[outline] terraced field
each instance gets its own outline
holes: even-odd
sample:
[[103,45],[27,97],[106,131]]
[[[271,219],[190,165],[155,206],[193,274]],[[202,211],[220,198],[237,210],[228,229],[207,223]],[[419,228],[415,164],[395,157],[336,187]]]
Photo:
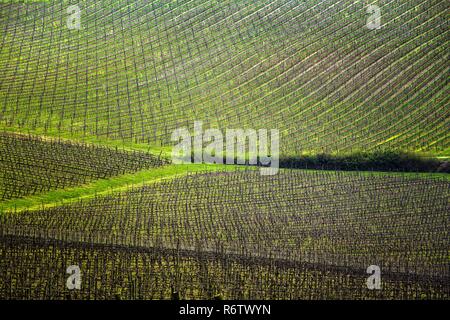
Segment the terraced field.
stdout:
[[0,85],[0,120],[4,125],[29,129],[55,135],[90,136],[168,145],[172,131],[182,126],[192,126],[194,120],[201,120],[208,126],[223,128],[275,128],[281,130],[283,154],[298,154],[304,152],[348,152],[356,150],[397,149],[448,154],[449,139],[448,28],[449,2],[440,0],[377,0],[382,12],[382,28],[370,31],[366,26],[367,15],[364,1],[332,0],[276,1],[215,1],[193,0],[161,1],[102,0],[81,3],[81,30],[69,30],[66,25],[68,1],[31,4],[1,4],[0,26],[3,30],[0,63],[2,71]]

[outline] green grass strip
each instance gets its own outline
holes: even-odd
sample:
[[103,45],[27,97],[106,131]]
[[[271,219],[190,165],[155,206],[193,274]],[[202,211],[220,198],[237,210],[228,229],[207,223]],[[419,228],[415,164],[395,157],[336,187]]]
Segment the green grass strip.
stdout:
[[[158,182],[167,179],[171,179],[183,176],[190,173],[201,172],[217,172],[256,169],[259,167],[231,165],[201,164],[185,164],[183,165],[169,165],[114,177],[106,179],[97,180],[88,184],[75,187],[50,191],[42,194],[13,199],[0,202],[0,213],[13,211],[20,212],[26,210],[34,210],[58,206],[75,202],[81,199],[91,199],[95,197],[109,194],[115,192],[124,191],[132,187],[138,187],[147,184]],[[392,172],[350,171],[344,171],[350,175],[364,175],[376,177],[391,176],[399,176],[412,179],[438,179],[446,181],[450,181],[450,175],[439,173],[414,173]],[[294,169],[295,170],[301,170],[312,174],[328,171],[326,170],[318,170]],[[279,169],[283,171],[288,171],[291,169]]]
[[232,165],[196,164],[186,164],[184,165],[169,165],[129,174],[126,174],[110,178],[97,180],[87,184],[69,188],[53,190],[45,193],[0,202],[0,213],[15,211],[20,212],[26,210],[34,210],[56,206],[75,202],[81,199],[89,199],[99,195],[105,195],[113,192],[122,191],[132,187],[137,187],[142,185],[182,176],[189,173],[200,172],[223,171],[233,171],[237,169],[250,169],[247,167]]

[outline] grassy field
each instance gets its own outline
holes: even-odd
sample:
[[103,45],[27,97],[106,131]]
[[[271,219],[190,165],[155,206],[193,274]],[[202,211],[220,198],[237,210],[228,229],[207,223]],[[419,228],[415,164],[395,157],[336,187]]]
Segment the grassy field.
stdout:
[[[367,1],[333,0],[248,0],[168,0],[146,1],[118,0],[80,1],[81,29],[67,28],[68,7],[73,1],[0,2],[0,207],[0,299],[440,299],[450,299],[449,179],[450,123],[448,68],[449,29],[448,24],[449,2],[438,0],[379,0],[381,29],[367,29]],[[173,130],[192,126],[200,120],[205,128],[279,129],[282,168],[276,176],[261,176],[254,166],[170,163]],[[79,265],[84,279],[80,291],[66,288],[68,265]],[[370,264],[382,269],[382,290],[369,290],[366,284]]]

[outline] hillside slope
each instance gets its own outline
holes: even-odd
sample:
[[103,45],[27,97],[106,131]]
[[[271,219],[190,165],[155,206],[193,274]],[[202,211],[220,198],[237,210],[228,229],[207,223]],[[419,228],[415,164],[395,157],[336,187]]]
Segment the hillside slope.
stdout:
[[81,144],[68,141],[48,140],[33,136],[4,133],[0,133],[0,201],[7,199],[16,198],[62,188],[85,184],[97,179],[103,179],[127,173],[133,173],[145,169],[155,168],[164,165],[168,161],[144,152],[130,152],[99,146]]
[[66,25],[68,1],[33,4],[1,4],[0,26],[2,30],[0,58],[0,124],[58,134],[64,132],[76,136],[92,136],[168,145],[172,131],[181,126],[192,126],[194,120],[202,120],[206,126],[224,128],[278,128],[282,134],[281,148],[285,155],[306,152],[349,152],[353,150],[388,149],[448,153],[450,120],[448,72],[449,2],[440,0],[380,0],[382,25],[380,30],[369,30],[366,26],[367,17],[365,1],[332,0],[274,1],[196,0],[129,1],[104,0],[81,3],[81,30],[69,30]]
[[[6,258],[0,260],[0,297],[45,299],[54,298],[63,299],[70,294],[77,298],[113,298],[115,294],[122,298],[170,298],[171,289],[180,292],[182,299],[204,299],[220,293],[231,299],[308,299],[357,298],[414,299],[434,298],[449,299],[448,243],[449,181],[419,176],[365,174],[340,172],[282,171],[277,176],[263,177],[256,171],[220,172],[188,175],[88,200],[42,210],[4,213],[0,217],[0,254]],[[63,266],[68,263],[81,265],[88,284],[74,294],[65,290]],[[374,264],[381,268],[383,276],[383,290],[375,292],[365,288],[367,267]],[[32,260],[36,269],[29,267]],[[27,292],[22,288],[35,288]]]

